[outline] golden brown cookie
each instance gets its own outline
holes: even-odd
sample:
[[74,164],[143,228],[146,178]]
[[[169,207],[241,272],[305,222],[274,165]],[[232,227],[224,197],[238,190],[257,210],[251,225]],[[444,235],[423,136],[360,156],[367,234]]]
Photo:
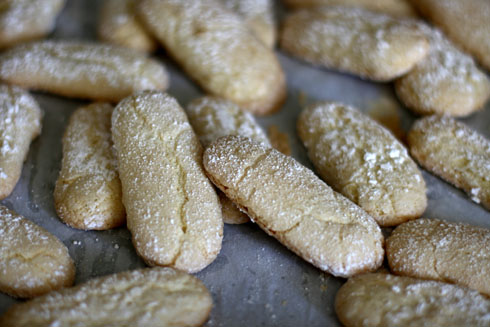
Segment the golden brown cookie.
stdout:
[[363,78],[379,81],[389,81],[406,73],[425,57],[429,49],[429,43],[417,22],[409,20],[403,21],[384,15],[357,8],[339,7],[321,7],[308,10],[304,9],[294,12],[286,17],[281,34],[281,47],[287,52],[308,62],[329,68],[357,75]]
[[106,103],[95,103],[76,110],[71,117],[62,140],[63,148],[63,156],[61,170],[55,186],[54,195],[55,206],[58,216],[71,227],[88,230],[101,230],[113,228],[125,223],[125,211],[122,202],[121,184],[117,171],[117,164],[113,148],[111,133],[111,118],[113,107]]
[[350,279],[341,287],[336,296],[335,309],[338,318],[345,327],[356,327],[389,326],[426,327],[441,326],[447,327],[478,326],[482,327],[490,325],[490,300],[477,292],[466,288],[441,282],[421,280],[413,278],[396,276],[382,273],[374,273],[357,276]]
[[43,41],[19,45],[0,54],[0,79],[12,84],[16,84],[31,89],[47,91],[64,96],[116,102],[136,91],[145,90],[165,90],[168,85],[168,77],[163,64],[148,58],[142,54],[130,49],[101,44],[70,41]]
[[196,0],[192,1],[168,0],[142,0],[138,7],[141,18],[150,30],[189,75],[204,89],[211,94],[226,98],[255,114],[269,114],[279,109],[285,98],[285,78],[281,67],[274,53],[255,37],[248,29],[240,17],[227,10],[222,3],[216,0]]
[[[75,277],[75,266],[64,244],[46,230],[42,228],[11,210],[0,205],[0,291],[15,297],[28,298],[41,295],[60,288],[72,285]],[[0,326],[5,326],[0,321]]]
[[410,157],[406,149],[390,132],[373,120],[352,107],[333,102],[324,102],[307,107],[303,110],[298,119],[297,126],[298,134],[308,151],[308,155],[323,179],[336,190],[363,208],[382,226],[394,226],[411,219],[420,217],[425,210],[427,202],[425,182],[420,171],[414,161]]
[[462,123],[448,117],[431,116],[418,120],[412,127],[408,136],[408,142],[411,154],[422,166],[455,186],[464,190],[474,202],[480,203],[490,211],[490,141]]
[[490,273],[490,230],[460,223],[448,222],[435,219],[419,219],[419,220],[406,223],[397,227],[386,241],[386,251],[388,262],[393,273],[400,275],[418,278],[436,280],[463,285],[490,296],[490,285],[489,281]]
[[112,135],[117,155],[119,173],[122,185],[123,201],[127,214],[127,225],[132,235],[133,243],[139,255],[150,265],[170,266],[189,272],[197,272],[211,263],[220,251],[223,232],[223,224],[221,210],[215,190],[202,169],[202,147],[192,129],[183,110],[174,98],[164,93],[147,91],[128,97],[119,103],[112,115]]
[[23,164],[28,152],[31,141],[39,135],[41,131],[41,126],[42,112],[34,98],[29,95],[29,93],[17,87],[0,84],[0,200],[10,195],[17,183],[21,175]]
[[169,268],[148,268],[124,272],[96,278],[77,286],[50,293],[27,302],[13,305],[0,319],[0,325],[12,327],[49,326],[134,326],[143,327],[166,326],[201,326],[206,320],[212,308],[212,299],[209,292],[201,281],[191,275]]
[[323,182],[310,170],[300,164],[292,158],[262,144],[240,136],[227,136],[218,139],[204,151],[203,162],[206,172],[215,185],[243,210],[265,231],[304,259],[319,268],[336,276],[347,277],[360,273],[377,269],[383,261],[383,237],[379,228],[373,218],[355,204],[334,191]]

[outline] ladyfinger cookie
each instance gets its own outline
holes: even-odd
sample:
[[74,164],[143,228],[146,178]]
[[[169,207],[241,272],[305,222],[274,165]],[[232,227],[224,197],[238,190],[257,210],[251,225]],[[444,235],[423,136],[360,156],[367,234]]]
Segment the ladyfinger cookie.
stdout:
[[140,53],[124,48],[101,44],[65,41],[45,41],[25,44],[9,49],[0,55],[0,79],[10,83],[20,85],[31,89],[42,90],[65,96],[116,102],[138,90],[165,90],[168,85],[168,77],[164,66]]
[[426,186],[421,173],[414,161],[410,157],[406,149],[389,131],[366,115],[351,107],[333,102],[323,102],[309,107],[303,110],[298,118],[297,127],[298,135],[307,149],[309,157],[324,180],[336,190],[363,208],[382,226],[394,226],[408,220],[420,217],[427,207]]
[[321,7],[309,10],[305,9],[294,12],[285,18],[281,35],[281,47],[291,54],[309,62],[377,81],[389,81],[404,74],[413,68],[415,64],[425,57],[429,49],[429,42],[416,21],[404,21],[380,14],[357,8],[339,7]]
[[459,284],[476,290],[490,296],[490,239],[490,230],[459,223],[442,221],[435,219],[418,219],[420,220],[405,223],[396,228],[386,242],[386,252],[390,268],[394,274],[426,279],[430,279]]
[[285,79],[283,71],[273,51],[259,41],[248,29],[240,17],[227,10],[221,2],[214,0],[198,0],[192,1],[170,0],[142,0],[138,7],[140,15],[149,29],[190,76],[204,89],[211,94],[223,97],[232,101],[255,114],[269,114],[279,109],[285,98]]
[[141,327],[168,326],[201,326],[206,320],[212,307],[212,299],[209,292],[200,280],[188,274],[169,268],[147,268],[138,270],[124,272],[93,279],[76,287],[68,288],[39,297],[27,302],[13,305],[0,319],[0,325],[8,327],[54,326],[137,326]]
[[462,123],[448,117],[429,116],[415,122],[408,135],[408,142],[411,154],[422,166],[455,186],[464,190],[474,202],[480,203],[490,211],[490,141]]
[[31,141],[39,135],[41,131],[41,126],[42,112],[37,103],[27,92],[17,87],[0,84],[0,199],[3,199],[11,194],[21,175],[23,163],[27,155]]
[[[0,291],[15,297],[28,298],[40,295],[72,284],[75,276],[75,267],[66,247],[54,236],[44,229],[6,207],[0,205]],[[1,323],[0,326],[7,326]]]
[[126,98],[118,104],[112,115],[112,134],[117,156],[123,195],[123,201],[127,214],[127,226],[132,234],[133,242],[138,253],[149,265],[171,266],[189,272],[196,272],[204,268],[214,260],[220,251],[223,231],[223,222],[217,195],[212,185],[207,178],[202,167],[202,148],[188,121],[184,112],[175,99],[165,94],[153,91],[147,91]]
[[144,52],[152,52],[156,50],[157,46],[157,42],[144,28],[137,18],[135,10],[136,0],[105,0],[101,9],[97,29],[99,38],[103,41],[117,45],[130,48]]
[[427,18],[434,24],[442,29],[454,43],[473,55],[486,69],[490,70],[490,28],[488,23],[490,15],[490,2],[486,0],[411,0],[409,1]]
[[55,206],[58,216],[66,223],[75,228],[100,230],[113,228],[122,225],[125,221],[125,212],[122,202],[121,183],[118,176],[116,159],[113,150],[113,145],[111,135],[111,118],[113,107],[106,103],[95,103],[76,110],[71,117],[62,140],[63,152],[62,167],[55,186],[54,195]]
[[419,63],[408,73],[396,81],[395,89],[400,100],[409,108],[415,112],[424,115],[433,114],[457,116],[466,116],[482,108],[490,95],[490,82],[485,73],[476,66],[472,58],[458,49],[438,30],[426,27],[426,33],[429,38],[431,46],[429,55]]
[[446,327],[477,326],[482,327],[490,325],[490,300],[477,292],[466,288],[441,282],[421,280],[408,277],[403,277],[382,273],[373,273],[352,277],[339,289],[335,301],[335,310],[340,321],[345,327],[404,326],[410,327],[435,326]]
[[204,151],[203,162],[206,172],[215,185],[243,210],[265,231],[304,259],[322,270],[337,276],[345,277],[379,268],[383,259],[383,237],[379,228],[373,218],[356,205],[334,191],[324,183],[310,170],[300,164],[292,158],[262,144],[240,136],[227,136],[218,139]]
[[276,25],[274,15],[273,0],[221,0],[227,8],[239,14],[244,20],[246,25],[254,34],[257,38],[270,48],[273,48],[275,44],[277,35],[276,30]]
[[[270,146],[268,139],[263,130],[255,120],[252,114],[243,110],[237,105],[230,101],[225,99],[211,96],[205,96],[194,100],[187,107],[187,114],[189,121],[200,140],[202,145],[206,147],[211,143],[220,137],[228,135],[239,135],[250,138],[267,145]],[[240,211],[228,198],[218,191],[219,198],[221,204],[224,222],[230,224],[239,224],[249,222],[248,216]]]
[[12,46],[16,44],[43,37],[50,33],[54,29],[56,18],[63,7],[65,0],[2,0],[0,7],[0,48],[4,48]]

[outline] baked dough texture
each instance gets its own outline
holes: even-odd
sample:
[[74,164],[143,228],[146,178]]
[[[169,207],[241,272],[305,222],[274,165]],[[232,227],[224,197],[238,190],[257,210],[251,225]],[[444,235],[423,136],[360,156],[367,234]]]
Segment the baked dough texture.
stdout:
[[51,293],[24,303],[15,304],[0,319],[0,325],[7,327],[59,326],[125,326],[129,327],[180,326],[200,326],[206,321],[212,307],[212,299],[208,291],[201,281],[191,275],[169,268],[148,268],[124,272],[93,279],[83,284]]
[[41,133],[41,128],[42,112],[34,98],[27,92],[18,87],[0,84],[0,199],[8,197],[15,187],[21,175],[23,163],[27,155],[31,141]]
[[393,273],[401,275],[419,278],[436,280],[463,285],[490,296],[490,230],[459,223],[450,222],[434,219],[419,219],[419,220],[403,224],[396,228],[386,242],[386,251],[388,262]]
[[192,129],[183,110],[174,98],[166,94],[154,91],[147,91],[128,97],[119,103],[112,115],[112,133],[118,161],[123,194],[123,201],[127,214],[127,226],[132,234],[133,242],[138,253],[149,265],[171,266],[189,272],[196,272],[204,268],[215,259],[221,248],[223,225],[221,210],[215,190],[202,169],[202,147]]
[[116,102],[136,91],[145,90],[165,90],[168,85],[168,78],[167,73],[163,65],[135,51],[106,44],[87,43],[76,41],[43,41],[25,44],[9,49],[0,55],[0,79],[12,84],[16,84],[31,89],[47,91],[63,96]]
[[422,174],[404,146],[387,130],[368,116],[349,106],[333,102],[324,102],[310,106],[303,110],[298,119],[297,126],[298,134],[306,148],[309,156],[321,176],[328,184],[365,210],[382,226],[394,226],[411,219],[420,217],[427,207],[426,187]]
[[360,273],[377,269],[383,261],[383,237],[379,228],[373,218],[360,208],[341,195],[335,192],[317,177],[314,173],[291,158],[274,149],[240,136],[227,136],[218,139],[204,151],[203,164],[210,179],[257,224],[265,231],[305,260],[319,268],[336,276],[347,277]]
[[88,230],[101,230],[113,228],[125,223],[125,211],[122,202],[121,183],[118,176],[116,159],[114,154],[111,133],[111,118],[113,107],[107,103],[95,103],[76,110],[71,117],[62,140],[63,148],[63,156],[60,174],[55,185],[54,195],[55,207],[59,217],[71,227]]
[[490,211],[490,141],[462,123],[448,117],[429,116],[415,122],[408,135],[408,142],[411,154],[422,166],[455,186],[464,190],[474,202],[480,203]]
[[0,49],[12,46],[16,44],[44,37],[54,29],[56,18],[64,6],[65,0],[2,0],[0,4]]
[[341,287],[336,296],[335,307],[338,318],[345,327],[399,326],[416,327],[431,327],[435,326],[454,327],[468,326],[481,327],[490,326],[490,300],[477,292],[467,288],[441,282],[421,280],[408,277],[403,277],[382,273],[374,273],[357,276],[350,279]]
[[321,7],[308,10],[304,9],[296,11],[286,17],[281,34],[281,47],[287,52],[308,62],[344,72],[350,73],[368,79],[378,81],[390,81],[408,72],[421,60],[426,56],[429,50],[429,43],[418,22],[411,20],[398,20],[389,16],[372,12],[358,8],[338,7]]
[[[0,205],[0,291],[15,297],[28,298],[41,295],[60,288],[72,285],[75,277],[75,266],[64,244],[49,232],[11,210]],[[5,326],[0,321],[0,326]]]
[[466,116],[482,108],[490,96],[490,82],[485,73],[478,68],[471,57],[457,49],[440,31],[426,26],[426,33],[429,38],[431,46],[429,55],[419,63],[409,72],[396,81],[395,89],[399,98],[405,105],[416,113],[424,115],[435,114],[457,116]]
[[441,28],[455,44],[469,52],[488,70],[490,70],[490,26],[489,22],[490,12],[490,2],[487,0],[410,0],[413,5],[427,18],[435,25]]
[[279,109],[285,98],[285,77],[282,69],[274,53],[255,37],[248,29],[240,17],[226,9],[221,2],[214,0],[197,0],[191,1],[169,0],[142,0],[138,7],[140,15],[148,28],[189,75],[208,93],[226,98],[255,114],[269,114]]
[[156,50],[158,45],[156,40],[147,32],[139,21],[136,16],[135,8],[137,0],[104,0],[100,13],[97,29],[98,36],[103,41],[117,45],[130,48],[144,52],[152,52]]

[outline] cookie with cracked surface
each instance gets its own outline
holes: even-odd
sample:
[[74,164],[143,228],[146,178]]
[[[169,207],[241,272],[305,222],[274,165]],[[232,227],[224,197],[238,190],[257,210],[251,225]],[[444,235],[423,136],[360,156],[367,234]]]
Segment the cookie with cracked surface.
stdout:
[[429,55],[419,63],[407,74],[396,80],[395,87],[396,92],[401,101],[409,108],[418,114],[427,115],[433,114],[457,116],[466,116],[482,108],[490,95],[490,82],[485,73],[478,68],[471,57],[458,49],[439,31],[426,26],[426,30],[431,46]]
[[107,103],[95,103],[76,110],[71,116],[62,140],[63,150],[62,164],[59,176],[55,184],[54,197],[56,211],[59,217],[67,224],[75,228],[89,230],[101,230],[113,228],[125,223],[125,211],[122,202],[121,184],[117,171],[117,165],[111,135],[111,118],[113,107]]
[[383,258],[383,236],[374,219],[359,207],[329,187],[310,170],[300,164],[292,158],[262,144],[240,136],[227,136],[218,139],[204,151],[203,162],[206,172],[215,185],[243,210],[265,231],[305,260],[319,268],[336,276],[346,277],[376,269],[381,265]]
[[424,167],[436,175],[466,192],[474,202],[480,203],[490,211],[490,141],[464,124],[448,117],[429,116],[415,122],[408,134],[408,142],[411,155]]
[[490,230],[461,223],[449,222],[436,219],[419,219],[419,220],[406,223],[397,227],[386,241],[386,252],[389,265],[394,274],[424,279],[429,279],[458,284],[471,288],[490,296],[490,284],[488,279],[490,275]]
[[344,326],[348,327],[381,326],[408,326],[413,327],[428,326],[445,326],[449,327],[472,326],[488,326],[490,322],[490,300],[476,291],[460,286],[434,281],[429,281],[380,273],[374,273],[352,277],[338,291],[335,301],[335,309],[337,316]]
[[490,15],[490,2],[486,0],[410,0],[413,5],[427,18],[435,25],[442,29],[449,38],[457,45],[473,55],[486,69],[490,70],[490,26],[488,22]]
[[72,285],[75,277],[75,266],[64,244],[46,230],[11,210],[0,205],[0,291],[15,297],[28,298],[41,295],[60,288]]
[[410,20],[398,20],[392,17],[357,8],[339,7],[321,7],[319,8],[298,10],[287,16],[284,22],[280,41],[282,49],[291,54],[308,62],[344,72],[350,73],[368,79],[378,81],[390,81],[408,72],[421,60],[426,56],[429,50],[429,42],[420,27],[418,22]]
[[31,141],[41,133],[41,128],[42,112],[34,98],[26,91],[18,87],[0,84],[0,199],[8,197],[15,187],[21,175],[23,164],[28,152]]
[[247,27],[240,17],[228,10],[219,0],[196,0],[191,2],[176,0],[142,0],[139,4],[138,8],[140,16],[148,28],[189,75],[208,93],[228,99],[255,114],[269,114],[279,109],[285,98],[285,77],[282,69],[274,52],[257,39]]
[[389,131],[366,115],[352,107],[333,102],[323,102],[306,108],[301,113],[297,122],[298,135],[307,149],[309,157],[324,180],[336,190],[363,208],[382,226],[394,226],[411,219],[419,218],[427,207],[426,187],[422,174],[415,163],[410,157],[406,149]]
[[183,110],[174,98],[166,94],[154,91],[146,91],[126,98],[118,104],[112,115],[112,135],[117,155],[119,173],[122,185],[123,201],[127,215],[127,225],[132,235],[133,243],[139,255],[150,265],[170,266],[189,272],[196,272],[204,268],[214,260],[220,251],[223,232],[223,224],[220,206],[215,190],[202,169],[202,147],[192,129]]
[[64,6],[65,0],[39,0],[35,1],[29,0],[3,0],[0,4],[0,49],[12,46],[16,44],[44,37],[54,29],[56,18]]
[[19,85],[31,89],[51,92],[63,96],[116,102],[137,91],[144,90],[165,90],[168,85],[168,78],[166,70],[162,64],[136,51],[130,49],[103,44],[69,41],[43,41],[19,45],[0,54],[0,79],[12,84]]
[[183,272],[168,268],[147,268],[114,274],[93,279],[83,284],[53,292],[24,303],[14,304],[0,319],[0,325],[13,327],[46,326],[139,326],[143,327],[164,326],[201,326],[206,320],[212,308],[212,299],[210,293],[199,279]]

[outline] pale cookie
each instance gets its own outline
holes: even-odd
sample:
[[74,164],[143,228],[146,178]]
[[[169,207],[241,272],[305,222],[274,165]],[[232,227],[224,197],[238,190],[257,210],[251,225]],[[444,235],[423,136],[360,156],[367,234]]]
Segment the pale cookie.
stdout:
[[358,7],[373,11],[390,15],[401,18],[410,17],[416,17],[417,15],[414,9],[407,0],[283,0],[289,7],[298,8],[320,6],[337,6],[337,5],[349,7]]
[[63,158],[60,173],[55,185],[54,196],[55,206],[58,216],[71,227],[88,230],[100,230],[113,228],[122,225],[125,221],[125,212],[122,202],[121,183],[118,176],[116,159],[112,149],[111,126],[111,118],[113,107],[106,103],[97,103],[79,108],[72,115],[69,122],[62,140],[63,150]]
[[285,98],[285,77],[282,69],[273,51],[257,39],[248,29],[240,17],[227,10],[222,3],[216,0],[196,0],[192,1],[170,0],[142,0],[138,8],[142,19],[167,50],[183,68],[203,89],[212,94],[226,98],[255,114],[269,114],[279,109]]
[[204,152],[203,163],[209,177],[232,201],[236,203],[265,231],[298,255],[322,270],[337,276],[345,277],[379,268],[383,259],[383,236],[375,221],[366,212],[350,201],[334,191],[323,182],[310,170],[300,164],[292,158],[262,144],[240,136],[225,136],[211,144]]
[[202,147],[192,129],[183,110],[174,98],[160,92],[143,92],[127,98],[120,102],[112,114],[112,133],[118,161],[120,178],[122,183],[123,201],[127,214],[127,225],[132,234],[133,242],[138,253],[149,265],[171,266],[189,272],[196,272],[204,268],[214,260],[220,251],[223,232],[223,224],[220,206],[215,190],[202,169]]
[[138,20],[135,12],[136,0],[105,0],[100,12],[97,30],[99,38],[103,41],[145,52],[152,52],[156,50],[157,46],[156,40],[145,30],[143,26]]
[[17,183],[21,175],[23,164],[28,152],[31,141],[39,135],[41,131],[42,112],[37,103],[27,92],[17,87],[0,84],[0,200],[10,195]]
[[244,20],[247,26],[254,34],[257,38],[270,48],[274,47],[277,38],[276,25],[274,15],[273,0],[221,0],[225,5],[226,7],[240,15]]
[[413,68],[415,64],[425,57],[429,49],[429,42],[416,21],[403,21],[384,15],[357,8],[337,7],[321,7],[308,10],[304,9],[292,13],[285,19],[281,35],[281,47],[291,54],[309,62],[356,75],[368,79],[379,81],[389,81],[404,74]]
[[[0,291],[15,297],[28,298],[47,293],[53,290],[72,285],[75,275],[75,266],[64,244],[49,232],[11,210],[0,205]],[[1,327],[5,325],[0,323]]]
[[51,293],[24,303],[14,304],[0,319],[0,325],[8,327],[54,326],[125,326],[129,327],[182,326],[201,326],[207,319],[212,307],[212,298],[209,292],[200,280],[188,274],[169,268],[148,268],[124,272],[93,279],[83,284]]
[[309,157],[324,180],[336,190],[363,208],[382,226],[393,226],[421,216],[427,205],[426,189],[423,177],[415,162],[411,159],[406,149],[389,131],[366,115],[351,107],[333,102],[324,102],[309,107],[303,110],[298,119],[297,125],[298,135],[307,149]]
[[21,45],[8,50],[0,55],[0,80],[19,85],[32,89],[46,91],[65,96],[117,102],[121,99],[139,90],[166,89],[168,85],[168,77],[164,66],[156,61],[148,58],[144,55],[133,50],[107,45],[91,43],[64,41],[45,41]]
[[433,327],[437,326],[444,327],[459,327],[464,326],[485,327],[490,325],[490,300],[477,292],[460,286],[433,281],[428,281],[407,277],[402,277],[381,273],[374,273],[361,275],[351,278],[341,287],[336,296],[335,303],[335,310],[340,321],[346,327],[402,326],[413,327]]
[[459,50],[437,30],[427,27],[427,34],[430,40],[431,48],[428,56],[418,64],[408,73],[396,81],[395,89],[399,98],[405,105],[416,113],[425,115],[432,114],[459,116],[466,116],[482,108],[485,103],[490,96],[490,82],[485,73],[477,68],[472,58]]
[[0,48],[5,48],[20,43],[35,39],[41,38],[47,35],[54,29],[56,18],[63,7],[65,0],[2,0],[0,3]]
[[490,141],[462,123],[447,117],[430,116],[419,120],[413,126],[408,135],[408,142],[411,154],[422,166],[455,186],[464,190],[474,202],[480,203],[490,211]]
[[490,70],[490,26],[489,22],[490,12],[490,1],[486,0],[410,0],[413,5],[426,17],[445,32],[455,43],[477,58],[477,59],[486,69]]
[[448,222],[435,219],[421,219],[403,224],[396,228],[386,242],[386,252],[390,269],[396,274],[425,279],[430,279],[463,285],[490,296],[490,230],[460,223]]
[[[251,113],[243,111],[239,106],[228,100],[216,97],[209,96],[205,96],[194,100],[187,106],[187,113],[189,121],[204,147],[206,147],[211,143],[221,136],[232,135],[239,135],[251,138],[266,145],[270,146],[268,138]],[[219,198],[221,203],[224,222],[230,224],[237,224],[244,223],[249,221],[248,216],[240,211],[233,203],[218,191]]]

